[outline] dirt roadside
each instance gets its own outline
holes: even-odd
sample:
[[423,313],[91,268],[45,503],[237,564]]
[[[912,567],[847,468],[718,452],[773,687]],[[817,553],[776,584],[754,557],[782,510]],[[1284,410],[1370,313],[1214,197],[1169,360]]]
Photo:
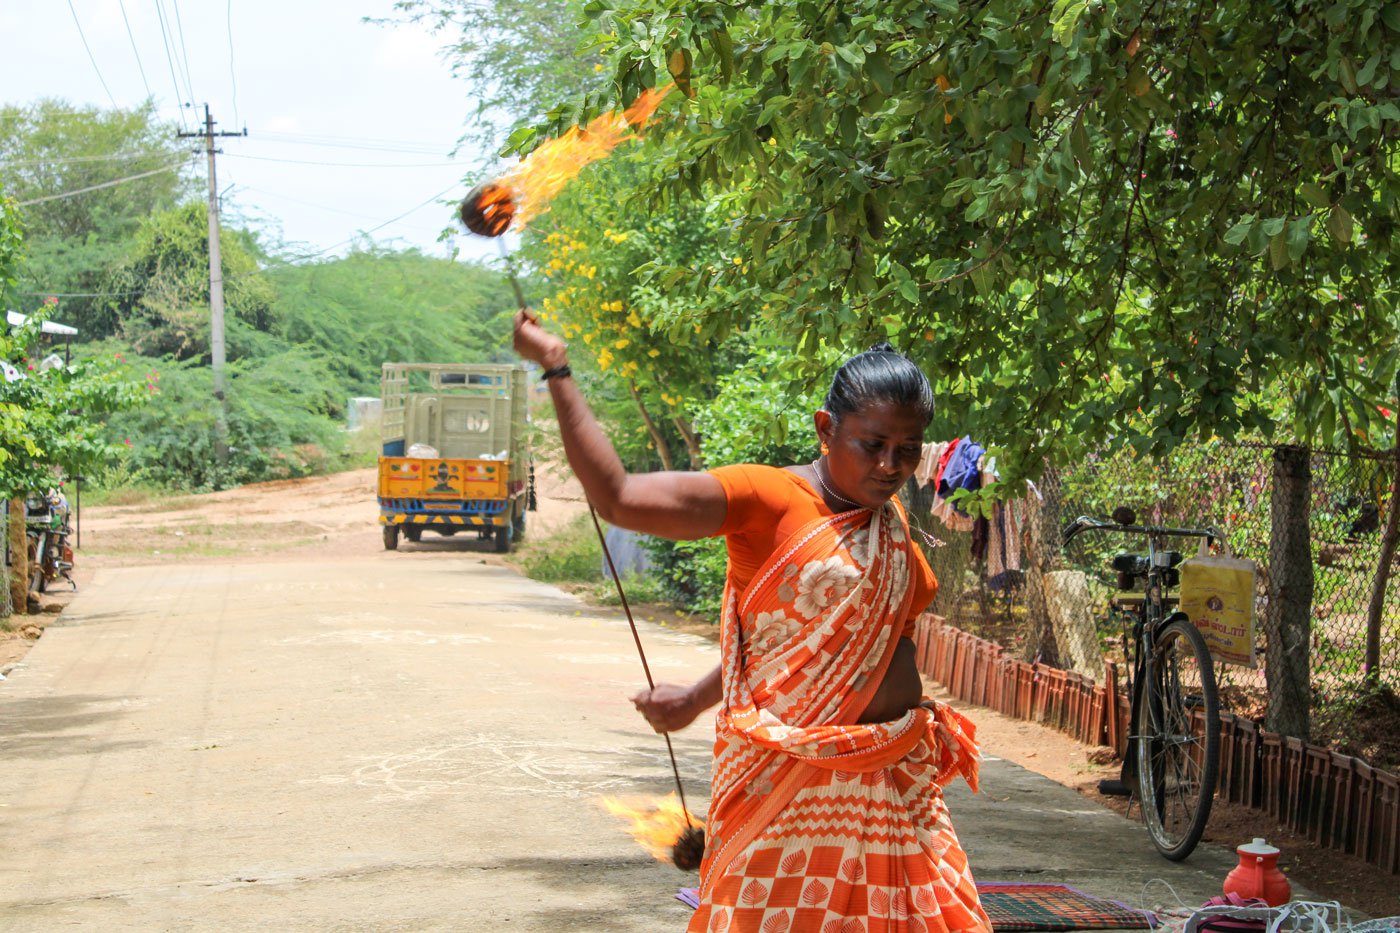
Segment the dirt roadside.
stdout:
[[[373,469],[305,479],[259,484],[223,492],[83,510],[76,573],[79,586],[93,585],[102,569],[122,566],[200,562],[256,562],[357,556],[391,560],[432,560],[434,554],[471,552],[487,563],[510,565],[510,557],[491,554],[489,544],[468,537],[434,538],[391,554],[384,552],[377,526]],[[1262,835],[1283,850],[1282,866],[1305,887],[1374,917],[1400,915],[1400,881],[1354,858],[1319,848],[1284,830],[1260,813],[1217,803],[1206,839],[1230,847]],[[1094,789],[1099,778],[1117,776],[1116,765],[1104,762],[1104,750],[1084,746],[1048,728],[1006,718],[987,709],[967,709],[977,724],[979,741],[986,755],[1007,759],[1123,813],[1122,801],[1099,796]],[[570,476],[548,468],[538,470],[539,511],[530,517],[530,536],[544,537],[586,509],[580,491]],[[9,631],[0,631],[0,675],[19,663],[45,625],[55,620],[70,597],[60,591],[47,600],[51,612],[11,618]],[[675,619],[658,612],[664,626],[714,636],[714,627],[702,620]]]

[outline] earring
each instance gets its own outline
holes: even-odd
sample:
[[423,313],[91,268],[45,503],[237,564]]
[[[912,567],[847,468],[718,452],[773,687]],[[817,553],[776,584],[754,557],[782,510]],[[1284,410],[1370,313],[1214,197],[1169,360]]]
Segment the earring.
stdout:
[[820,444],[820,452],[822,456],[826,456],[830,453],[828,445],[824,442]]

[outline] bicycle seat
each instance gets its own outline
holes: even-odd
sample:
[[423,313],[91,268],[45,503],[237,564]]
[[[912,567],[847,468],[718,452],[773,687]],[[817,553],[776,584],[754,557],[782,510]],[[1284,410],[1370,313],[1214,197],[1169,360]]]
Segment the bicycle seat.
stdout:
[[1146,573],[1148,569],[1147,558],[1141,555],[1121,553],[1112,558],[1110,564],[1111,569],[1121,574],[1130,574],[1137,575]]

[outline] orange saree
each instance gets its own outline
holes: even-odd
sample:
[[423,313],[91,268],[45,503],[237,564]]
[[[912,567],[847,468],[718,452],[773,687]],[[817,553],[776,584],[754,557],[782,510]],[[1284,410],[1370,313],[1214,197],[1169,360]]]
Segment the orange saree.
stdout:
[[877,512],[863,510],[818,517],[782,542],[740,593],[732,575],[725,591],[721,641],[724,694],[718,717],[707,849],[701,872],[700,904],[689,931],[855,933],[986,933],[991,930],[943,801],[940,786],[959,774],[976,790],[977,758],[972,724],[955,711],[931,702],[889,722],[857,724],[887,670],[912,599],[910,568],[913,547],[902,512],[893,502]]

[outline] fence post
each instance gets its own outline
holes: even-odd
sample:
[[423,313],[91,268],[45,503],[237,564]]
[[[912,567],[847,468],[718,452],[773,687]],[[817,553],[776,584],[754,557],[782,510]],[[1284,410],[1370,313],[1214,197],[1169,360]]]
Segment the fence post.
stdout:
[[1033,660],[1049,646],[1051,653],[1058,653],[1058,642],[1053,631],[1053,623],[1046,603],[1045,576],[1051,567],[1059,548],[1061,493],[1059,472],[1048,464],[1039,487],[1040,499],[1028,496],[1026,518],[1028,534],[1023,562],[1026,570],[1025,588],[1027,607],[1026,623],[1028,629],[1025,655],[1021,660]]
[[1310,734],[1310,680],[1311,611],[1314,586],[1314,574],[1309,531],[1311,476],[1309,452],[1305,447],[1286,445],[1274,448],[1272,493],[1266,652],[1266,676],[1268,691],[1267,729],[1306,740]]
[[[1400,533],[1400,511],[1396,510],[1400,502],[1400,415],[1398,415],[1397,438],[1395,450],[1396,457],[1391,466],[1392,473],[1389,497],[1386,506],[1387,516],[1367,613],[1365,654],[1363,669],[1367,682],[1373,686],[1379,682],[1381,645],[1381,624],[1387,587]],[[1396,382],[1400,385],[1400,375]]]

